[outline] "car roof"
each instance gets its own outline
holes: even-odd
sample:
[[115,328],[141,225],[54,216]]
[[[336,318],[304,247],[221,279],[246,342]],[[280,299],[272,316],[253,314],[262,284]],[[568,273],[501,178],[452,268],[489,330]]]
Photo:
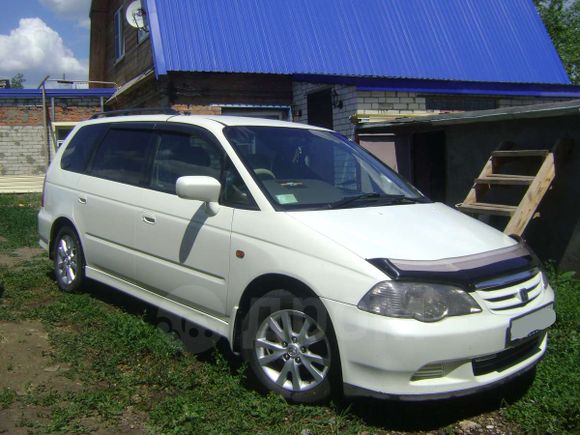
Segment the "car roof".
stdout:
[[150,115],[133,115],[104,117],[85,121],[85,124],[112,123],[149,122],[172,122],[196,125],[205,124],[209,121],[226,126],[253,126],[280,127],[304,129],[328,130],[320,127],[297,123],[263,118],[235,116],[209,115],[183,115],[154,114]]

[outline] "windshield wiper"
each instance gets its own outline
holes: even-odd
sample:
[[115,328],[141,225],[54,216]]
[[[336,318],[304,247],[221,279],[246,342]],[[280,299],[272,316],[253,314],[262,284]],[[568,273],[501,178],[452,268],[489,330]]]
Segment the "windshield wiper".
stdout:
[[394,204],[408,201],[413,202],[418,202],[419,200],[412,199],[407,197],[403,195],[385,194],[377,193],[374,192],[370,193],[365,193],[353,196],[347,197],[333,203],[329,204],[330,209],[342,208],[354,202],[361,200],[387,200],[388,204]]

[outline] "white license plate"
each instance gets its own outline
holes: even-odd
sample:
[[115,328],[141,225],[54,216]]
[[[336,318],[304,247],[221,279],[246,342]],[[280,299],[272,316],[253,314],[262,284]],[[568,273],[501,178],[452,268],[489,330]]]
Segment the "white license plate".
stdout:
[[517,318],[511,320],[510,327],[508,331],[508,337],[510,342],[524,338],[525,338],[537,332],[545,329],[552,325],[556,319],[553,303]]

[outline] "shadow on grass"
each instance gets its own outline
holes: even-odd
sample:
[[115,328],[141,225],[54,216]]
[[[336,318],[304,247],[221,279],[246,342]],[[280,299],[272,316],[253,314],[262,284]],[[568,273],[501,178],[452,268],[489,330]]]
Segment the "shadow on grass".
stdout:
[[213,332],[189,321],[111,287],[88,279],[82,291],[106,303],[117,307],[128,313],[141,317],[147,322],[156,326],[163,331],[173,336],[183,344],[184,350],[196,356],[197,360],[210,362],[215,360],[215,350],[219,351],[226,359],[235,372],[242,364],[241,360],[232,353],[226,340]]
[[[411,431],[428,431],[446,427],[459,421],[497,410],[520,399],[530,387],[535,376],[535,370],[530,370],[525,374],[503,385],[488,391],[458,398],[416,402],[405,402],[393,400],[366,398],[346,398],[338,396],[333,398],[337,412],[348,412],[361,419],[364,423],[380,430]],[[187,352],[194,354],[199,361],[211,363],[215,362],[216,352],[227,361],[232,374],[238,373],[243,364],[242,359],[233,354],[225,339],[206,329],[108,286],[92,281],[88,281],[83,291],[106,303],[117,307],[133,315],[141,316],[147,322],[156,326],[180,340]],[[246,376],[243,381],[245,387],[257,391],[262,390],[255,383],[251,376]]]
[[485,413],[496,411],[509,404],[520,399],[530,387],[535,376],[535,370],[531,370],[521,376],[503,385],[488,391],[459,398],[444,399],[419,402],[407,402],[366,398],[360,398],[342,401],[339,406],[349,410],[369,425],[397,431],[430,431],[445,427],[465,419],[469,419]]

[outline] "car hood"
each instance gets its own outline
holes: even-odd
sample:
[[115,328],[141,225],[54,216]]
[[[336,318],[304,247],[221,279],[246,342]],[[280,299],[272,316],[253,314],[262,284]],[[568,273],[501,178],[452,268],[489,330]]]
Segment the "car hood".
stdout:
[[441,203],[428,203],[374,207],[355,208],[321,211],[289,212],[291,217],[365,259],[380,258],[415,260],[433,260],[465,256],[514,245],[514,240],[493,228],[479,221],[469,217]]

